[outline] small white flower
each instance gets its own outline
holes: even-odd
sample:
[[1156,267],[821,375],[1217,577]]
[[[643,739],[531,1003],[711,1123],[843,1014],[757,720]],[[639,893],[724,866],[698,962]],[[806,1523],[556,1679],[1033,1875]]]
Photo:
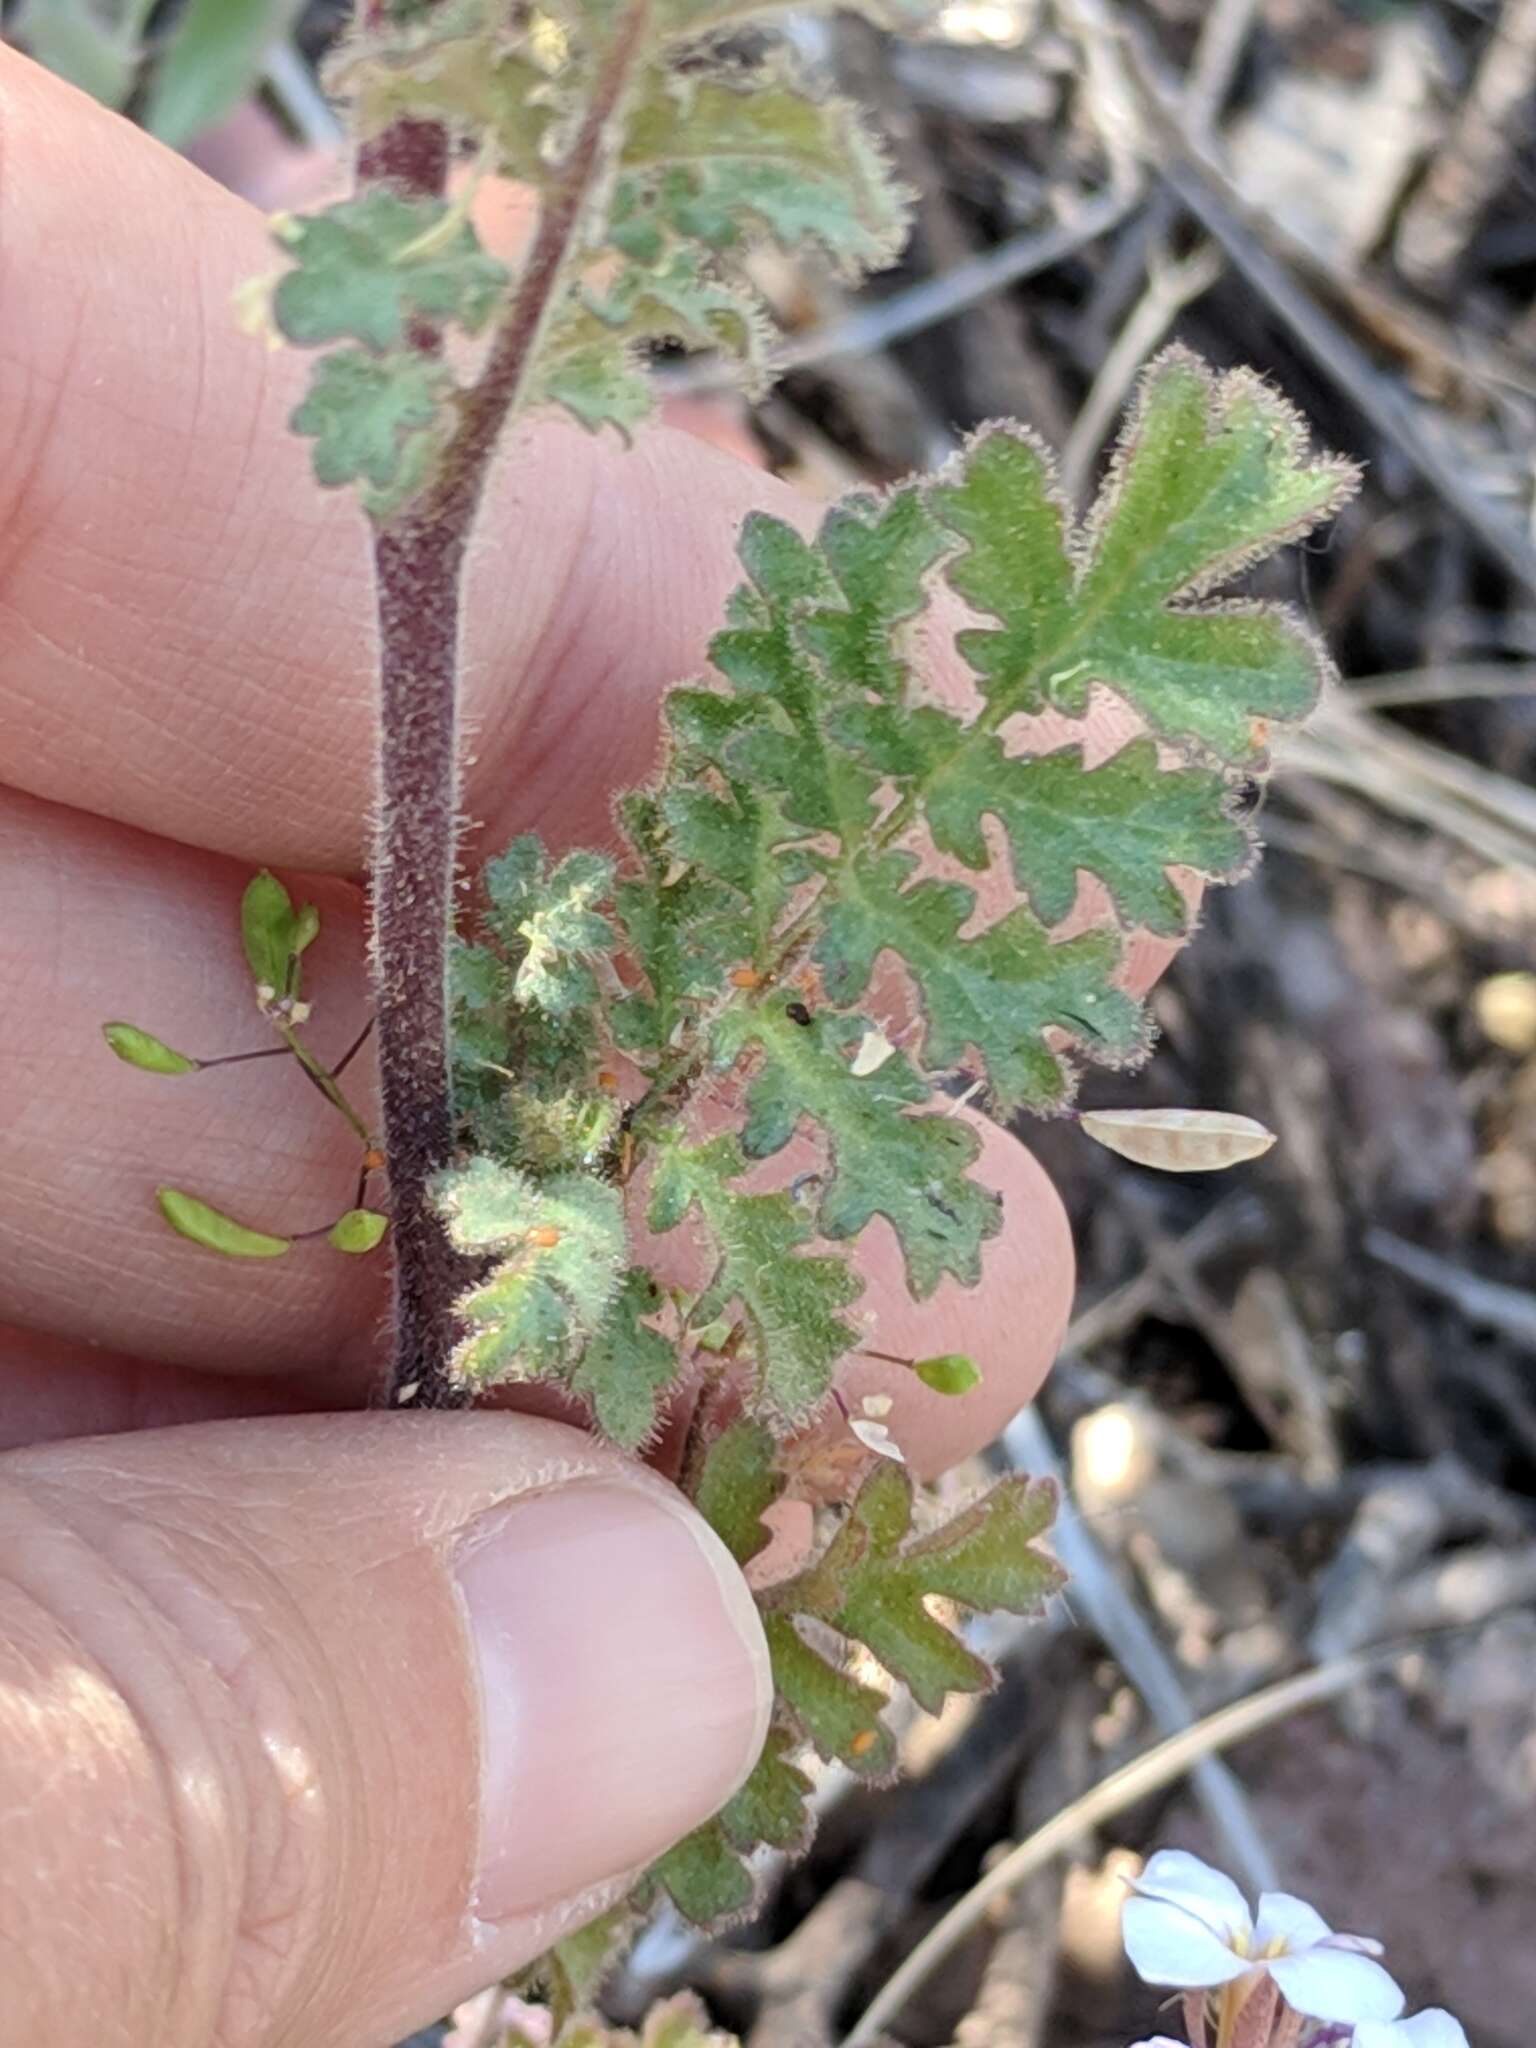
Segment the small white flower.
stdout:
[[1469,2048],[1468,2038],[1460,2022],[1444,2009],[1430,2008],[1404,2019],[1390,2021],[1368,2020],[1357,2025],[1353,2037],[1353,2048]]
[[888,1395],[865,1395],[860,1404],[862,1413],[865,1417],[876,1420],[882,1420],[891,1414],[894,1404],[893,1396]]
[[[1265,1974],[1293,2011],[1314,2019],[1352,2025],[1395,2020],[1405,2002],[1399,1986],[1373,1957],[1380,1945],[1361,1937],[1335,1934],[1311,1906],[1285,1893],[1263,1893],[1255,1917],[1235,1883],[1188,1852],[1164,1849],[1151,1858],[1123,1910],[1122,1934],[1126,1952],[1137,1973],[1151,1985],[1217,1991],[1236,2012]],[[1441,2048],[1438,2042],[1413,2042],[1405,2048]]]
[[849,1429],[859,1442],[876,1455],[901,1463],[905,1463],[904,1453],[892,1437],[888,1428],[883,1422],[856,1417],[849,1420]]

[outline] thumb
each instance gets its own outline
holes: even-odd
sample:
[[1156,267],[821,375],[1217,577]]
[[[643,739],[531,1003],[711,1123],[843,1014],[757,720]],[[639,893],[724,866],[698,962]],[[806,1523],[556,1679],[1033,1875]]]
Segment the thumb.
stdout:
[[525,1961],[623,1891],[621,1880],[715,1810],[746,1775],[764,1738],[770,1694],[765,1647],[751,1600],[724,1547],[664,1483],[564,1426],[506,1415],[451,1416],[351,1416],[213,1423],[25,1450],[0,1460],[0,2041],[83,2040],[121,2048],[381,2048]]

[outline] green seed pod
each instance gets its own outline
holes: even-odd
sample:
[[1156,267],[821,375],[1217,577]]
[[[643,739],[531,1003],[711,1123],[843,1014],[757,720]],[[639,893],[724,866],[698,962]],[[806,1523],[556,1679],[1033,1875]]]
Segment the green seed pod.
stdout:
[[281,882],[265,869],[252,878],[243,895],[241,907],[241,932],[247,960],[256,985],[281,992],[286,984],[289,960],[292,955],[297,921],[290,896]]
[[351,1254],[362,1254],[373,1250],[381,1241],[389,1226],[389,1219],[384,1215],[366,1208],[355,1208],[342,1215],[329,1231],[329,1242],[336,1249]]
[[103,1035],[109,1047],[124,1062],[144,1071],[165,1075],[175,1075],[199,1070],[201,1063],[194,1058],[177,1051],[156,1037],[125,1022],[113,1021],[102,1026]]
[[223,1255],[238,1258],[276,1258],[292,1250],[292,1240],[250,1229],[194,1197],[173,1188],[163,1187],[156,1190],[156,1199],[164,1219],[179,1235]]
[[291,950],[294,956],[301,955],[317,936],[320,928],[320,914],[316,905],[306,902],[299,909],[293,921],[291,941]]
[[982,1376],[971,1358],[961,1354],[944,1354],[915,1361],[915,1375],[934,1392],[948,1396],[961,1396],[980,1384]]

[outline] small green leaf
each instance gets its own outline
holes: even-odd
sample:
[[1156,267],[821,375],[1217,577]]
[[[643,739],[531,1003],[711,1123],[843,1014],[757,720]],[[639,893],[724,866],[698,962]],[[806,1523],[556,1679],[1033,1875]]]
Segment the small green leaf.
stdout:
[[200,1070],[201,1062],[172,1048],[156,1037],[124,1022],[114,1021],[103,1025],[103,1035],[109,1047],[125,1063],[145,1071],[165,1075],[176,1075]]
[[156,1190],[157,1205],[170,1227],[180,1235],[208,1249],[230,1257],[248,1259],[268,1259],[282,1256],[292,1249],[292,1240],[250,1229],[191,1195],[168,1186]]
[[[619,1946],[634,1927],[636,1907],[628,1900],[591,1920],[554,1945],[537,1967],[537,1976],[546,1993],[552,2017],[551,2038],[565,2048],[572,2048],[571,2036],[566,2032],[567,2022],[592,2005],[617,1960]],[[498,2048],[511,2048],[511,2036]]]
[[188,0],[153,68],[140,125],[171,147],[178,149],[221,120],[257,87],[269,46],[285,37],[297,8],[294,0]]
[[493,313],[509,280],[505,268],[483,252],[469,223],[453,220],[445,201],[404,198],[386,187],[374,186],[314,216],[283,219],[276,236],[295,264],[276,284],[272,304],[276,324],[286,339],[307,346],[352,339],[383,355],[403,347],[412,320],[456,324],[471,334],[479,331]]
[[364,1208],[354,1208],[341,1216],[329,1231],[329,1241],[334,1248],[347,1253],[362,1254],[371,1251],[381,1242],[389,1227],[389,1218],[381,1213]]
[[294,430],[315,440],[313,460],[316,479],[327,488],[358,482],[371,486],[367,506],[376,518],[386,517],[420,486],[430,462],[446,437],[453,391],[452,379],[442,364],[407,349],[381,358],[348,348],[322,357],[314,365],[308,394],[290,417]]
[[917,1360],[913,1369],[918,1379],[932,1391],[947,1396],[959,1396],[968,1393],[981,1383],[982,1375],[972,1360],[963,1354],[944,1354]]

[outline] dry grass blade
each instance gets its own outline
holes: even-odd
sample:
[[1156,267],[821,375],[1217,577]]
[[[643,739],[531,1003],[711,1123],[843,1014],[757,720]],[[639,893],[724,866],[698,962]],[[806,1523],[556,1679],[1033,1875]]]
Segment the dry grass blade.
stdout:
[[1300,771],[1353,790],[1415,823],[1430,826],[1493,863],[1536,875],[1536,795],[1515,781],[1399,729],[1335,696],[1315,717],[1308,729],[1288,742],[1278,762],[1280,775]]

